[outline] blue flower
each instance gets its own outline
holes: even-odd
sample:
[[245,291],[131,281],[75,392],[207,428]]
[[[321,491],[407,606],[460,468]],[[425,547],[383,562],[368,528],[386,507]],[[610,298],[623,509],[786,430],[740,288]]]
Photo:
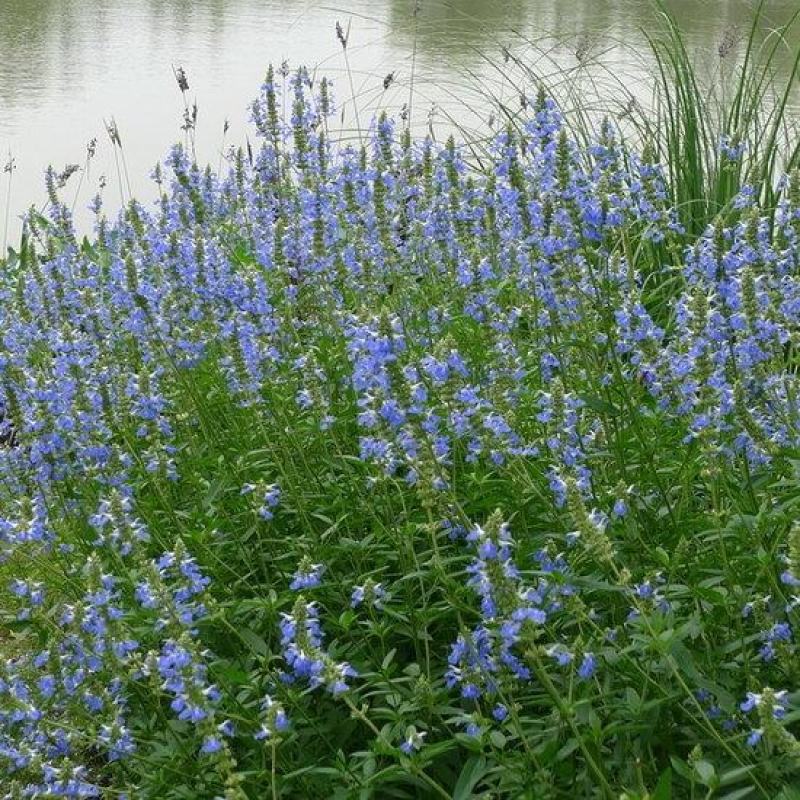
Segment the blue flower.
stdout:
[[566,666],[571,663],[574,657],[573,654],[562,645],[559,644],[553,645],[547,648],[546,653],[560,666]]
[[255,740],[262,740],[271,739],[289,729],[290,725],[289,719],[281,703],[275,701],[271,696],[266,695],[261,703],[262,721],[261,726],[254,736]]
[[201,753],[206,754],[211,754],[219,752],[224,747],[222,742],[217,736],[206,736],[203,741],[201,748]]
[[478,738],[482,735],[483,731],[482,726],[473,720],[470,720],[465,723],[465,732],[467,736],[474,738]]
[[407,755],[411,755],[422,747],[427,732],[419,732],[411,726],[406,733],[406,737],[399,747],[402,752]]
[[597,667],[596,657],[591,653],[585,653],[582,661],[578,669],[578,674],[581,679],[586,680],[590,679],[595,674]]
[[494,719],[500,722],[504,721],[508,716],[509,712],[506,706],[501,704],[497,704],[492,711],[492,715]]
[[348,690],[347,678],[358,677],[358,672],[346,662],[335,662],[323,649],[323,636],[320,626],[317,608],[314,603],[307,603],[301,594],[297,599],[290,614],[282,614],[280,625],[283,654],[290,671],[284,675],[284,679],[289,682],[300,680],[308,683],[312,689],[323,685],[332,695],[337,696]]
[[321,584],[321,577],[324,567],[322,564],[312,564],[304,561],[295,573],[290,584],[290,589],[297,591],[309,589],[317,587]]
[[763,729],[753,729],[749,734],[746,739],[747,746],[754,747],[762,740],[763,736]]

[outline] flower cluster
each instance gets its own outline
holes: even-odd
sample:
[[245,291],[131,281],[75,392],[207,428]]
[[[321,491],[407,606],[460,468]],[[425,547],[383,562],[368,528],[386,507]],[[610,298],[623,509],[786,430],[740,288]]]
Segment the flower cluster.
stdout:
[[800,756],[800,743],[783,727],[779,723],[786,715],[787,691],[776,691],[768,687],[763,689],[760,693],[748,692],[746,698],[740,705],[740,709],[747,714],[754,712],[758,714],[759,727],[753,729],[747,736],[747,744],[752,747],[757,746],[765,737],[777,749],[789,753],[794,757]]
[[[569,582],[552,580],[542,576],[535,585],[526,585],[512,557],[513,543],[508,525],[497,511],[491,516],[483,527],[477,526],[466,537],[475,546],[476,556],[469,568],[471,585],[481,597],[481,623],[469,634],[461,634],[451,650],[446,680],[448,686],[459,686],[463,698],[476,699],[484,693],[495,694],[504,679],[527,681],[532,678],[531,651],[542,646],[538,643],[544,624],[562,608],[562,598],[574,594]],[[564,644],[557,642],[546,647],[545,651],[560,667],[570,664],[574,656]],[[568,570],[562,557],[553,562],[545,551],[537,555],[542,573],[563,574]],[[594,671],[593,656],[581,665],[582,677],[589,677]]]
[[323,685],[334,697],[348,691],[347,679],[358,676],[357,671],[346,662],[336,662],[323,649],[323,634],[320,626],[317,606],[313,603],[307,603],[301,594],[295,602],[291,613],[283,613],[280,626],[283,654],[290,671],[282,675],[285,682],[304,681],[313,689]]

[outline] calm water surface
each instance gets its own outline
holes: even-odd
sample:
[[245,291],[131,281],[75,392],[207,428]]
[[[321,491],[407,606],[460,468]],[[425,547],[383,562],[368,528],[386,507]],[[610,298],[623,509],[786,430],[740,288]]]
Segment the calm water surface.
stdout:
[[[247,106],[257,90],[268,62],[305,64],[334,77],[345,131],[355,128],[352,91],[357,95],[363,125],[378,106],[396,113],[409,101],[410,76],[416,75],[411,107],[414,126],[442,132],[454,123],[474,130],[486,125],[491,112],[481,86],[506,103],[518,103],[521,73],[512,69],[515,58],[523,59],[542,78],[565,68],[602,100],[624,100],[628,90],[645,103],[653,88],[643,28],[654,30],[655,14],[647,0],[421,0],[419,16],[413,16],[414,0],[343,0],[336,2],[297,0],[0,0],[0,166],[14,157],[8,201],[9,173],[0,172],[0,246],[7,207],[13,220],[27,205],[43,202],[42,175],[47,165],[86,164],[87,142],[97,138],[96,156],[67,186],[80,213],[106,176],[107,204],[120,203],[119,180],[104,122],[114,119],[120,131],[133,194],[149,196],[149,169],[182,134],[183,102],[173,77],[173,66],[184,66],[190,82],[189,98],[198,104],[197,144],[199,160],[217,165],[227,143],[243,141],[248,129]],[[687,33],[692,50],[712,75],[732,70],[752,6],[744,0],[672,0],[668,3]],[[794,8],[797,0],[767,0],[769,21],[779,25]],[[335,32],[337,19],[350,31],[348,52],[353,91]],[[384,92],[383,78],[393,71],[394,83]],[[729,54],[720,60],[719,47],[724,42]],[[222,131],[226,119],[231,125],[224,141]],[[504,63],[503,46],[513,57]]]

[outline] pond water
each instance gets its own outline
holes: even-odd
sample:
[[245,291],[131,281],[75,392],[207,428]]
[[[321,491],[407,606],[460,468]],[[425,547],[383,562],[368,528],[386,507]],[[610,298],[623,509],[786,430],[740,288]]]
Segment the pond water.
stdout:
[[[105,126],[113,120],[119,130],[132,193],[147,197],[150,170],[174,141],[181,140],[184,105],[172,68],[184,67],[189,81],[188,101],[198,105],[196,141],[199,160],[217,165],[227,143],[243,141],[248,130],[247,105],[257,91],[268,63],[303,64],[335,78],[344,135],[367,122],[378,106],[397,114],[410,101],[413,126],[443,132],[455,125],[471,131],[486,125],[491,111],[487,94],[518,107],[520,89],[533,92],[531,79],[513,67],[517,59],[545,80],[563,69],[591,87],[601,102],[625,104],[628,91],[645,102],[652,93],[652,66],[644,32],[655,30],[656,16],[650,0],[416,0],[390,0],[144,0],[0,0],[0,167],[13,159],[14,171],[0,171],[0,246],[5,216],[9,215],[12,241],[18,215],[31,204],[44,201],[42,174],[48,163],[60,171],[70,162],[86,167],[70,179],[67,189],[80,213],[103,182],[109,206],[128,193]],[[753,6],[744,0],[668,0],[668,5],[686,32],[691,49],[712,75],[734,69]],[[795,8],[796,0],[766,0],[766,23],[779,26]],[[349,34],[346,58],[334,31],[337,20]],[[87,163],[87,144],[95,138],[96,154]],[[778,67],[789,70],[789,46]],[[384,77],[394,74],[390,87],[384,91]]]

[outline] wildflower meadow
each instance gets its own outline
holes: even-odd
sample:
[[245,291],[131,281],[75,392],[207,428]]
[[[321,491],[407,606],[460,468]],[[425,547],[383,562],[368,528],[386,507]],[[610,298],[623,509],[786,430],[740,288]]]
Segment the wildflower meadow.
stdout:
[[10,251],[0,270],[0,792],[3,798],[211,799],[568,798],[794,800],[800,795],[800,665],[795,638],[800,596],[800,172],[765,179],[757,145],[731,128],[711,144],[720,194],[701,206],[682,195],[681,167],[651,141],[630,145],[612,119],[580,135],[547,92],[533,90],[522,111],[482,146],[413,135],[404,120],[381,116],[347,144],[328,133],[338,105],[327,80],[271,69],[252,108],[253,140],[231,154],[221,174],[197,166],[187,146],[175,146],[154,174],[159,200],[107,216],[98,198],[92,235],[78,234],[62,190],[67,176],[48,172],[48,209],[27,214],[21,246]]

